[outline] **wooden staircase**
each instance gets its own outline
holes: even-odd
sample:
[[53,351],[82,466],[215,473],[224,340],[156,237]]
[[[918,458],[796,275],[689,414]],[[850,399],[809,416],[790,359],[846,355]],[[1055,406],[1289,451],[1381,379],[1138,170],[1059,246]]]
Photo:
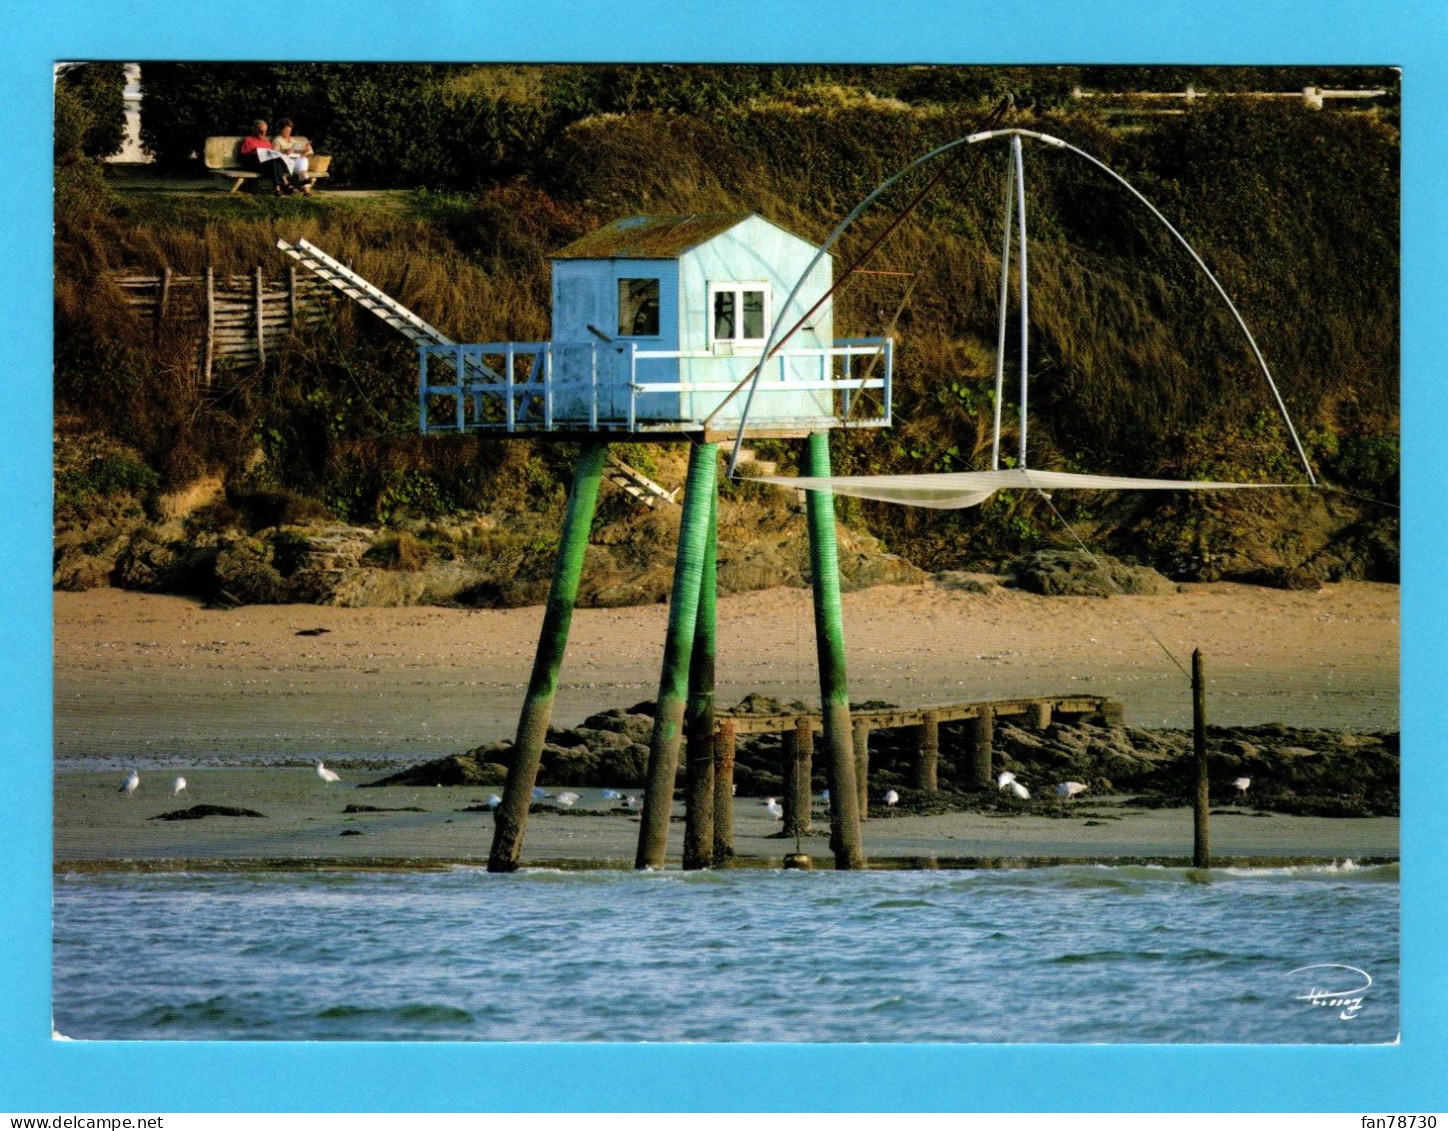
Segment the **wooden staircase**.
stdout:
[[677,497],[682,487],[669,491],[617,457],[610,455],[607,459],[606,477],[608,481],[650,509],[660,504],[677,505]]

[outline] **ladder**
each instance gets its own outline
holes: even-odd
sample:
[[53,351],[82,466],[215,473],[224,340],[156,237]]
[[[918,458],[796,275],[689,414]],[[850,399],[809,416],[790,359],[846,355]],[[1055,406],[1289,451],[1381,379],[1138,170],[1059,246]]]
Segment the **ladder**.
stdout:
[[279,239],[276,246],[325,282],[373,313],[418,345],[451,346],[457,343],[410,310],[306,240],[298,240],[295,245]]
[[607,459],[608,468],[607,477],[611,483],[651,509],[661,502],[676,506],[678,493],[683,488],[676,488],[672,491],[667,490],[637,470],[611,454]]

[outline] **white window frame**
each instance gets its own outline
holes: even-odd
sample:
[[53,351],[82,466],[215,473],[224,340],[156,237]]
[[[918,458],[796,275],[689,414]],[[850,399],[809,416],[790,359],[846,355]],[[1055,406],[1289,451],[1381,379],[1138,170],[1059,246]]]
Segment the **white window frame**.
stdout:
[[[708,284],[706,313],[709,345],[711,349],[716,345],[763,345],[771,324],[771,290],[766,281],[728,281]],[[716,295],[731,291],[735,297],[736,336],[728,338],[718,337],[715,332],[715,307]],[[743,294],[750,291],[762,291],[763,303],[762,334],[757,337],[742,337],[743,323]]]

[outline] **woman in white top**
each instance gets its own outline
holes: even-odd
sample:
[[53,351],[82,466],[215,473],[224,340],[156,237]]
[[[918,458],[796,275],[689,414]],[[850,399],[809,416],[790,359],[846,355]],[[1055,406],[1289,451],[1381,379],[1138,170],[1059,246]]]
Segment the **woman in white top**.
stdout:
[[272,139],[272,148],[284,156],[293,178],[305,194],[310,194],[312,190],[312,182],[306,176],[309,166],[308,158],[314,153],[310,144],[306,139],[293,138],[293,123],[290,119],[284,118],[279,121],[279,134]]

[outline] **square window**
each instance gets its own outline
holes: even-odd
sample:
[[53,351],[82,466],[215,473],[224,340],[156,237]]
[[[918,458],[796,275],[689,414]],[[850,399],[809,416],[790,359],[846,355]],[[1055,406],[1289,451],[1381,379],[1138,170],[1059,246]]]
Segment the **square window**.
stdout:
[[626,337],[655,337],[660,335],[660,281],[656,278],[639,279],[618,279],[618,335]]
[[766,334],[769,317],[766,289],[758,285],[720,283],[711,285],[711,343],[763,342]]

